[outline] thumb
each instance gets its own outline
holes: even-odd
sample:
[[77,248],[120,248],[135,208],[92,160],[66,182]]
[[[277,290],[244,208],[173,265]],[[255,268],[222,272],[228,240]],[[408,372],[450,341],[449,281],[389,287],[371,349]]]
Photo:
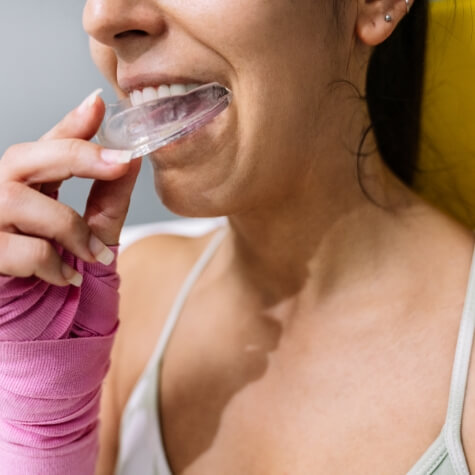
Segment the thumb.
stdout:
[[[105,112],[105,105],[103,101],[99,96],[103,89],[98,89],[91,94],[77,107],[70,112],[57,124],[48,132],[38,140],[43,141],[68,138],[76,138],[86,140],[92,139],[96,133],[103,119]],[[44,193],[50,195],[54,194],[60,187],[63,182],[59,182],[44,184],[36,187]]]
[[75,138],[89,140],[95,135],[103,119],[105,112],[105,105],[103,101],[99,96],[103,89],[98,89],[91,94],[77,107],[71,111],[56,125],[48,132],[40,138],[40,141],[69,138]]
[[118,244],[120,233],[127,215],[130,203],[130,198],[138,176],[141,166],[142,158],[135,159],[130,162],[128,172],[122,177],[113,181],[106,181],[96,180],[91,188],[86,207],[84,218],[94,234],[107,245],[114,245]]

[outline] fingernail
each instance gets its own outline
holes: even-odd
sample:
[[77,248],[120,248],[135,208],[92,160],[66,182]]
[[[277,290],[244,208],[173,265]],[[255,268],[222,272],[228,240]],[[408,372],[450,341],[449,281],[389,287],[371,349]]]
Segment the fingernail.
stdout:
[[64,262],[62,265],[62,273],[64,277],[68,282],[74,286],[79,287],[81,287],[83,280],[83,278],[81,274]]
[[91,252],[95,257],[97,261],[107,266],[111,264],[114,261],[115,257],[114,253],[99,239],[94,235],[92,233],[89,242],[89,248]]
[[129,163],[131,160],[134,152],[129,150],[128,151],[120,150],[106,149],[102,149],[101,153],[101,157],[104,162],[111,164],[118,164]]
[[103,92],[103,88],[98,88],[83,101],[79,107],[79,112],[84,112],[93,106],[96,102],[99,95]]

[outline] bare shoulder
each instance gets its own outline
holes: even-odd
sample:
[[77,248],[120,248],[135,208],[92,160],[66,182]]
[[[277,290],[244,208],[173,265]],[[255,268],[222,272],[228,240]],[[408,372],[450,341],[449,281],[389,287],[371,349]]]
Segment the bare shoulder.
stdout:
[[475,473],[475,349],[473,347],[470,367],[464,411],[462,427],[462,437],[464,449],[470,473]]
[[146,237],[134,243],[118,257],[118,271],[121,278],[119,316],[121,321],[112,355],[113,361],[111,371],[115,372],[118,409],[122,411],[133,387],[138,379],[152,353],[175,297],[188,273],[206,246],[214,232],[197,238],[193,238],[176,235],[163,234]]
[[[474,234],[473,230],[461,225],[454,224],[452,227],[448,226],[447,240],[445,244],[446,252],[449,258],[447,261],[447,278],[457,282],[457,275],[461,275],[461,287],[464,303],[465,302],[469,273],[473,264],[474,252]],[[470,473],[475,473],[475,343],[472,347],[465,400],[462,425],[462,438],[464,450]],[[471,318],[475,320],[475,307],[470,310],[472,313]],[[458,331],[459,320],[457,321],[457,335]]]
[[205,247],[213,232],[200,238],[190,238],[173,235],[154,235],[138,241],[125,250],[118,258],[118,271],[121,277],[119,318],[120,324],[111,355],[111,366],[104,383],[101,402],[100,425],[100,449],[96,471],[96,475],[109,475],[115,472],[115,466],[119,449],[119,431],[121,415],[131,392],[152,353],[173,300],[187,274]]
[[[447,287],[449,281],[455,282],[460,287],[463,304],[465,303],[468,280],[472,265],[475,265],[472,259],[475,259],[474,254],[474,231],[462,225],[455,224],[440,229],[448,230],[446,237],[442,242],[446,250],[447,265],[445,266],[446,272]],[[462,438],[463,446],[470,473],[475,473],[475,342],[474,342],[470,359],[467,387],[463,412],[462,429]],[[471,308],[471,318],[475,320],[475,308]],[[460,318],[458,316],[456,328],[458,337]]]
[[[459,330],[461,311],[465,303],[468,280],[473,262],[475,236],[473,230],[460,223],[451,217],[437,210],[431,208],[427,219],[423,221],[424,237],[420,242],[422,246],[427,252],[424,256],[426,269],[429,269],[430,276],[427,280],[427,271],[425,274],[427,281],[431,280],[438,295],[432,294],[433,300],[442,303],[441,308],[449,310],[454,303],[457,309],[454,313],[447,311],[448,318],[441,320],[440,332],[452,336],[445,342],[450,342],[449,349],[446,353],[450,356],[449,364],[451,373],[455,354],[454,352]],[[475,343],[472,350],[463,415],[462,428],[462,438],[465,455],[471,473],[475,473]],[[471,318],[475,318],[475,308],[471,308]],[[447,401],[448,393],[444,397],[444,405]]]

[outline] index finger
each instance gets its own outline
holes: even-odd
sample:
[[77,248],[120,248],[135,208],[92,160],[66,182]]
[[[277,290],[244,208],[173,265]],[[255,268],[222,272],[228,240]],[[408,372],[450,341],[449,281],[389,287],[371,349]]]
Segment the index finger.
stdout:
[[112,150],[105,149],[94,143],[78,139],[57,139],[59,140],[18,144],[8,149],[2,159],[0,166],[0,184],[12,181],[20,182],[28,186],[49,183],[61,182],[73,177],[88,178],[106,180],[115,180],[127,172],[132,151]]
[[103,89],[97,89],[91,94],[76,108],[70,112],[56,125],[38,140],[42,141],[69,138],[74,138],[86,140],[92,139],[96,133],[103,119],[105,112],[105,105],[103,101],[99,96]]

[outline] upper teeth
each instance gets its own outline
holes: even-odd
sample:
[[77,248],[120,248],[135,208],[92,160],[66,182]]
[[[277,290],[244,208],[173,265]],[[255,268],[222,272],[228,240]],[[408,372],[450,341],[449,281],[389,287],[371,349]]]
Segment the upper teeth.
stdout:
[[132,104],[134,106],[140,105],[146,102],[174,95],[181,95],[186,93],[200,86],[200,84],[196,84],[191,84],[186,85],[180,84],[162,85],[157,88],[153,87],[145,87],[142,91],[138,90],[133,91],[129,96]]

